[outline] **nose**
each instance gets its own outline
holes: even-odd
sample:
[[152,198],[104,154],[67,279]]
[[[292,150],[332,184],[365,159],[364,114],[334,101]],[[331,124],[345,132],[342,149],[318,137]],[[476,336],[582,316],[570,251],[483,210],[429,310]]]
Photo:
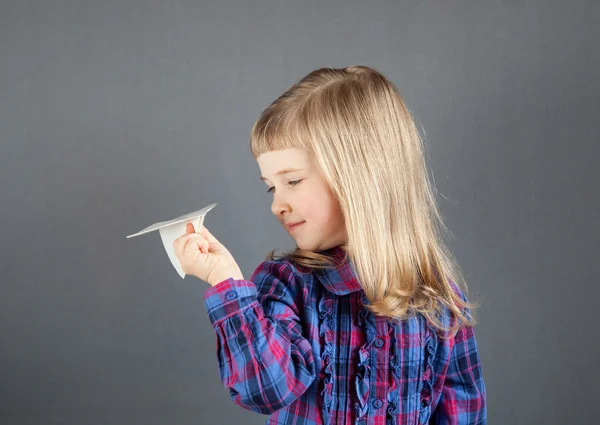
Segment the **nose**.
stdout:
[[288,202],[280,195],[276,193],[275,192],[272,203],[271,208],[272,213],[277,217],[281,215],[285,212],[290,212],[291,208]]

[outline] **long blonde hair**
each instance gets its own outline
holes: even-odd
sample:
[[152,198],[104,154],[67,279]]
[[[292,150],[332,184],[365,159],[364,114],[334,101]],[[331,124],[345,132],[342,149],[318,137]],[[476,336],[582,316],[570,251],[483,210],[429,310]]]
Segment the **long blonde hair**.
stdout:
[[[344,217],[347,233],[347,241],[343,248],[354,267],[359,281],[369,301],[368,309],[377,315],[401,320],[412,313],[421,313],[437,328],[443,331],[455,331],[462,325],[474,325],[473,306],[459,295],[453,285],[466,293],[466,285],[455,259],[443,243],[442,234],[448,231],[438,210],[424,160],[423,144],[411,113],[403,101],[397,88],[387,77],[372,68],[356,65],[343,68],[321,68],[311,72],[290,88],[265,109],[252,128],[250,139],[251,151],[255,158],[266,152],[290,148],[304,148],[315,161],[339,202]],[[325,255],[297,248],[284,254],[289,260],[306,267],[330,267],[333,261]],[[449,309],[454,321],[442,320],[444,308]],[[266,259],[276,258],[273,250]]]

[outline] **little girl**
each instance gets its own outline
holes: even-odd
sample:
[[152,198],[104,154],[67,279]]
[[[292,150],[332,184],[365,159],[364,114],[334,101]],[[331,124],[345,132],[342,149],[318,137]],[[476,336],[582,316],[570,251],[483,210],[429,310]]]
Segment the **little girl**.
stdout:
[[196,233],[192,225],[173,244],[184,271],[211,284],[205,293],[205,304],[216,335],[220,376],[235,403],[252,411],[270,415],[266,424],[486,424],[486,393],[474,332],[473,307],[467,300],[458,266],[442,241],[444,226],[427,176],[421,139],[412,117],[395,86],[382,74],[363,65],[338,69],[324,68],[311,72],[272,103],[257,120],[251,132],[250,146],[272,198],[272,212],[296,242],[297,248],[279,257],[272,251],[247,281],[230,253],[203,225]]

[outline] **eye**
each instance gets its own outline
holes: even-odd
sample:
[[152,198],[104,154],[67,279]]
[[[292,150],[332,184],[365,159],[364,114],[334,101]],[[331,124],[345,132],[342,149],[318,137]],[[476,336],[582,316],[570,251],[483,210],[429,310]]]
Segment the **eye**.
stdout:
[[[304,180],[303,179],[297,180],[296,180],[288,182],[287,184],[293,186],[291,187],[295,186],[300,183],[300,182]],[[274,191],[275,187],[273,186],[268,188],[267,193],[271,193]]]

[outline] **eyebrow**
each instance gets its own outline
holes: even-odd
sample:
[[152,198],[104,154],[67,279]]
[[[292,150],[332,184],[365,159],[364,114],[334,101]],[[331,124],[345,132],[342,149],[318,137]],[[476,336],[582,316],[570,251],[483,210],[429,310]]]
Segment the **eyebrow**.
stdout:
[[[281,175],[297,171],[301,171],[301,169],[297,168],[287,168],[276,173],[276,175]],[[260,180],[267,180],[266,178],[261,176]]]

